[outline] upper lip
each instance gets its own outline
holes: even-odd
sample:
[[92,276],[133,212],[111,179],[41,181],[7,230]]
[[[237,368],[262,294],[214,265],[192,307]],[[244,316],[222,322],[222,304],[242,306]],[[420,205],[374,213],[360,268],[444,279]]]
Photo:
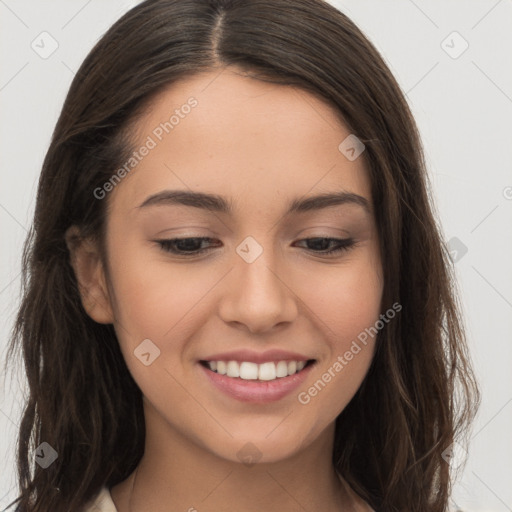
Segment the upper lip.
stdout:
[[249,350],[239,350],[215,354],[201,359],[203,361],[231,361],[261,363],[284,360],[307,361],[313,359],[298,353],[278,349],[274,349],[263,352],[257,352]]

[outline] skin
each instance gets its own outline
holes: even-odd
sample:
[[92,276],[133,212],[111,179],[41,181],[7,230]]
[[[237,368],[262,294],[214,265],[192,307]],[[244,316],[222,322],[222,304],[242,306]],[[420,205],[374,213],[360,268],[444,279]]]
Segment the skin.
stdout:
[[[110,490],[118,511],[213,511],[236,510],[294,510],[359,511],[370,510],[354,492],[343,487],[331,463],[335,420],[362,384],[375,350],[373,338],[306,406],[298,402],[297,394],[310,388],[351,345],[359,333],[379,320],[383,282],[369,178],[362,156],[350,162],[337,148],[350,133],[326,102],[299,89],[250,79],[238,68],[229,67],[220,72],[200,74],[172,85],[155,98],[145,116],[136,122],[137,149],[160,124],[192,96],[199,102],[103,200],[109,200],[106,243],[108,261],[102,263],[97,246],[90,240],[73,250],[72,260],[82,291],[82,301],[89,315],[99,323],[113,323],[127,366],[143,393],[146,430],[145,453],[135,473]],[[208,355],[241,348],[259,352],[275,348],[298,352],[316,360],[304,385],[280,400],[269,404],[244,403],[227,396],[210,384],[198,362]],[[191,190],[222,195],[234,205],[232,215],[186,206],[162,204],[138,208],[150,195],[167,190]],[[290,200],[343,190],[366,197],[371,211],[350,203],[297,214],[285,215]],[[155,240],[177,237],[209,237],[216,241],[209,253],[188,258],[165,252]],[[325,248],[303,240],[314,237],[353,238],[357,243],[347,251],[323,256]],[[248,235],[255,239],[264,252],[251,264],[241,258],[235,249]],[[133,353],[144,338],[152,340],[161,354],[147,367]],[[257,464],[245,465],[236,454],[250,441],[261,455]]]

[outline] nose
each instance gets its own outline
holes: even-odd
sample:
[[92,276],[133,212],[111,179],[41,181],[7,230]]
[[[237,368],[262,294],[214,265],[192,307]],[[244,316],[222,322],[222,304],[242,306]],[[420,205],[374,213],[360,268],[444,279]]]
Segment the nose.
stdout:
[[224,281],[219,306],[219,315],[224,322],[247,330],[252,333],[265,333],[294,321],[298,313],[297,298],[293,291],[293,287],[287,281],[285,273],[279,270],[282,266],[278,265],[270,250],[264,250],[260,256],[254,261],[249,263],[236,254],[234,258],[234,267],[229,273]]

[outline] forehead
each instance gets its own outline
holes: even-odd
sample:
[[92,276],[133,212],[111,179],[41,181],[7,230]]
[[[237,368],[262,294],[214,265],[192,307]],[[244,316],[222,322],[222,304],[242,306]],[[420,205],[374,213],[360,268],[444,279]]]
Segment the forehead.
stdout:
[[170,188],[216,193],[239,199],[239,205],[261,207],[265,199],[286,200],[311,193],[331,192],[342,189],[369,197],[370,187],[363,157],[350,161],[339,149],[340,143],[350,135],[350,131],[343,125],[337,112],[327,102],[299,88],[261,81],[242,75],[242,71],[230,67],[217,71],[198,74],[172,84],[155,97],[135,126],[136,151],[144,146],[151,147],[129,173],[129,179],[114,191],[117,195],[123,188],[122,199],[127,207],[143,200],[145,196]]

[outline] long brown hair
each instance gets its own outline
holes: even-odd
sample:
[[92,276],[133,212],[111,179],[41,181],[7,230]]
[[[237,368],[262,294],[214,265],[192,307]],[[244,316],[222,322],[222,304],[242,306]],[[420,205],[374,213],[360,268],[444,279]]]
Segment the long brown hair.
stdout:
[[[385,279],[382,312],[397,301],[403,308],[399,315],[379,332],[376,352],[370,369],[358,392],[337,419],[333,463],[357,493],[379,512],[445,512],[453,478],[444,455],[454,441],[466,436],[480,398],[471,368],[452,266],[433,206],[419,134],[403,93],[377,50],[347,16],[323,0],[147,0],[134,7],[112,26],[87,56],[71,85],[42,167],[33,223],[23,250],[23,296],[5,364],[21,349],[30,391],[21,421],[17,449],[19,494],[16,511],[38,512],[79,510],[105,486],[111,487],[129,477],[143,455],[145,435],[141,392],[128,371],[112,326],[95,323],[83,310],[64,235],[69,226],[78,225],[84,235],[102,239],[109,198],[97,201],[92,192],[105,183],[133,151],[130,128],[153,96],[176,80],[229,65],[237,66],[255,78],[300,88],[328,101],[345,125],[367,146],[363,155],[370,175]],[[46,441],[59,455],[47,470],[34,463],[34,449]]]

